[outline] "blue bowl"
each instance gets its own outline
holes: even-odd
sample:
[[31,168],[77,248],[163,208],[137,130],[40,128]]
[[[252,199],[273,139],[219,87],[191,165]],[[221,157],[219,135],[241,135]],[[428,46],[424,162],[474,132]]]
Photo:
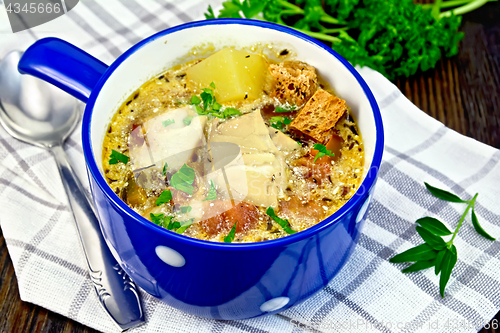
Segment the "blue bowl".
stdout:
[[[100,220],[102,232],[112,253],[125,271],[146,292],[183,311],[202,317],[227,320],[251,318],[280,312],[306,299],[324,287],[339,272],[354,250],[370,203],[382,157],[384,136],[380,112],[371,91],[356,70],[333,50],[308,36],[289,28],[260,21],[233,19],[217,19],[184,24],[162,31],[136,44],[108,66],[72,45],[58,39],[50,38],[39,40],[27,50],[23,62],[23,71],[35,75],[52,83],[87,103],[83,119],[82,132],[83,147],[92,193]],[[297,58],[315,66],[320,74],[340,96],[346,100],[357,120],[364,140],[366,158],[364,180],[355,195],[334,214],[311,228],[280,239],[256,243],[240,244],[217,243],[193,239],[164,229],[150,222],[129,208],[108,186],[102,174],[101,159],[102,140],[109,121],[114,113],[130,94],[153,76],[188,58],[187,54],[203,43],[219,48],[223,46],[247,47],[253,45],[261,47],[286,47]]]

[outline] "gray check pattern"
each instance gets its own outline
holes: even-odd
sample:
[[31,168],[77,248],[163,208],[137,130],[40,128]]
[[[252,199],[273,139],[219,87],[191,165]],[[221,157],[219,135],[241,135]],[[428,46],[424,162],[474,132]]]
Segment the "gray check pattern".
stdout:
[[[277,315],[242,321],[219,321],[200,318],[183,313],[166,305],[145,293],[141,293],[147,324],[131,330],[137,332],[311,332],[476,332],[500,310],[499,241],[492,242],[480,237],[467,219],[455,241],[459,258],[448,285],[445,299],[440,298],[437,276],[430,270],[405,275],[399,271],[405,266],[388,263],[390,257],[420,243],[414,221],[422,216],[435,216],[446,222],[450,228],[455,228],[464,207],[435,199],[425,189],[423,181],[448,189],[465,198],[480,193],[475,210],[484,228],[493,235],[500,236],[500,208],[498,204],[500,177],[500,151],[460,135],[427,116],[405,98],[397,88],[379,74],[367,68],[358,69],[373,91],[382,111],[386,136],[386,146],[380,176],[366,223],[357,248],[344,268],[323,290],[304,302]],[[85,261],[55,164],[49,152],[17,141],[0,128],[0,222],[19,283],[20,296],[25,301],[34,303],[104,332],[119,332],[117,328],[101,309],[87,273]],[[38,39],[53,36],[67,40],[109,64],[133,44],[158,31],[182,23],[202,18],[209,3],[217,10],[221,8],[221,0],[105,0],[83,0],[72,10],[60,18],[29,30],[12,34],[3,5],[0,1],[0,58],[13,49],[24,49]],[[64,146],[82,182],[87,184],[79,130],[76,130]]]

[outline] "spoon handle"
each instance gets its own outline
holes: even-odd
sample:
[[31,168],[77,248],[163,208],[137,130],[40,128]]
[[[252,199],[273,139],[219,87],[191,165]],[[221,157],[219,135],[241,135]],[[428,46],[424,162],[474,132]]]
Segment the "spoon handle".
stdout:
[[94,209],[86,192],[79,181],[70,164],[63,149],[59,144],[50,148],[55,157],[64,187],[66,191],[87,260],[90,276],[100,301],[108,313],[120,327],[124,330],[144,322],[143,314],[136,286],[115,260],[105,242]]

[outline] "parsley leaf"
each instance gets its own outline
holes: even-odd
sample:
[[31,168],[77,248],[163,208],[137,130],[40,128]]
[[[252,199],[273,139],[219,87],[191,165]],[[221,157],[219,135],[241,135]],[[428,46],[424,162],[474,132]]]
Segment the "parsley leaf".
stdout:
[[117,164],[119,160],[120,161],[125,164],[127,164],[130,158],[127,156],[115,150],[112,150],[112,152],[110,156],[109,164]]
[[164,121],[163,120],[162,124],[165,128],[166,127],[170,125],[175,123],[175,119],[168,119]]
[[181,214],[182,213],[184,214],[190,212],[192,209],[192,207],[190,206],[184,206],[180,207]]
[[321,144],[314,144],[313,147],[313,149],[318,150],[318,153],[317,153],[313,162],[314,163],[315,163],[317,159],[322,157],[325,156],[335,156],[335,154],[331,152],[333,151],[327,150],[325,146]]
[[191,104],[193,105],[197,105],[201,103],[201,99],[197,96],[196,95],[192,95],[191,98]]
[[188,194],[193,195],[193,183],[195,178],[195,174],[194,170],[185,164],[170,178],[170,184],[176,189],[184,192]]
[[232,243],[230,242],[234,241],[235,235],[235,230],[237,222],[237,220],[232,227],[230,231],[227,236],[224,237],[224,242],[227,243]]
[[158,206],[162,205],[161,204],[169,202],[172,198],[172,194],[170,190],[164,190],[157,199],[155,203]]
[[291,106],[286,105],[284,106],[279,106],[275,108],[274,112],[277,113],[285,113],[290,112],[296,110],[297,107],[295,105],[291,105]]
[[231,117],[229,116],[241,115],[242,113],[238,110],[234,108],[226,108],[223,112],[223,117],[226,118]]
[[[165,217],[163,213],[156,214],[152,213],[150,213],[151,221],[156,224],[169,230],[180,227],[180,224],[177,222],[173,222],[172,223],[173,216],[166,216]],[[176,227],[176,223],[179,225],[177,226]]]
[[162,171],[163,176],[166,176],[167,172],[168,165],[166,161],[165,163]]
[[180,227],[176,230],[175,231],[176,233],[181,234],[190,226],[191,226],[194,220],[194,218],[193,218],[186,221],[180,223]]
[[173,217],[169,216],[170,219],[168,220],[167,229],[168,230],[172,230],[180,228],[181,225],[180,222],[173,221]]
[[211,185],[209,191],[206,198],[202,201],[207,201],[216,200],[217,198],[217,194],[215,186],[212,179],[211,181],[210,179]]
[[435,66],[441,55],[452,56],[458,53],[458,44],[465,34],[458,31],[461,21],[460,16],[483,5],[488,1],[468,0],[454,1],[458,7],[442,12],[452,1],[436,1],[432,4],[416,4],[411,0],[386,0],[382,1],[368,0],[300,0],[295,1],[275,0],[227,0],[222,2],[222,8],[217,16],[209,5],[206,19],[221,18],[238,18],[257,19],[288,26],[328,44],[353,65],[367,66],[378,71],[388,78],[393,79],[399,76],[411,76],[419,70],[425,71]]
[[162,226],[163,222],[164,214],[162,213],[157,214],[151,213],[150,212],[150,217],[152,222],[160,226]]
[[285,126],[291,123],[291,119],[290,119],[287,117],[279,116],[277,116],[269,118],[270,126],[279,130],[281,130],[285,128]]
[[289,221],[279,218],[275,213],[273,208],[271,207],[269,207],[266,211],[267,215],[268,215],[277,223],[284,229],[284,231],[288,233],[289,234],[293,234],[298,232],[292,229],[291,229]]
[[195,108],[199,115],[209,115],[220,118],[225,118],[236,115],[241,115],[240,111],[234,108],[227,108],[221,113],[222,105],[217,102],[215,96],[215,86],[214,82],[210,82],[209,88],[203,88],[199,98],[195,95],[191,96],[191,103]]

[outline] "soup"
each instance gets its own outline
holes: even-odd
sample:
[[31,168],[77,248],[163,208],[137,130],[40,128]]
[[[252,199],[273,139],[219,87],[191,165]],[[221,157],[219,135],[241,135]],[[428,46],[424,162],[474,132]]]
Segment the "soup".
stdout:
[[313,67],[304,62],[292,59],[287,50],[278,51],[276,60],[259,53],[226,48],[205,58],[182,63],[151,79],[134,92],[118,110],[111,120],[103,142],[103,171],[108,184],[123,201],[138,213],[159,226],[190,237],[218,242],[255,242],[280,238],[303,230],[316,224],[332,214],[351,198],[362,181],[364,160],[363,142],[355,121],[344,101],[336,96],[320,78]]

